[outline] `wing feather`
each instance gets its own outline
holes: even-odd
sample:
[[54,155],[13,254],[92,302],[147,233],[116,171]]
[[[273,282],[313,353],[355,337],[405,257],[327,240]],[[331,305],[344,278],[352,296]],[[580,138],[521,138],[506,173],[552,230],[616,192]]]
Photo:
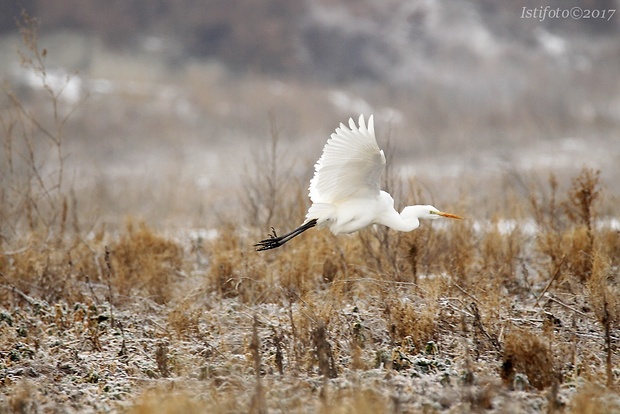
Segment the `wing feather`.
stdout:
[[363,115],[359,116],[359,126],[356,126],[353,119],[349,119],[349,128],[341,123],[326,144],[320,157],[315,166],[315,173],[310,183],[309,194],[313,203],[335,203],[351,198],[373,198],[379,195],[380,187],[380,178],[385,166],[385,157],[376,140],[374,129],[374,120],[372,114],[368,120],[367,127]]

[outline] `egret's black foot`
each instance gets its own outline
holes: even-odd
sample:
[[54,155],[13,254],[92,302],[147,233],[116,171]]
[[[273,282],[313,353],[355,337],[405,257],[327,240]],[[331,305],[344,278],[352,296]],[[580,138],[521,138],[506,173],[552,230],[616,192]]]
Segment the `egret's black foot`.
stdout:
[[279,247],[298,235],[309,229],[317,225],[317,220],[313,219],[294,230],[282,236],[277,236],[275,229],[271,227],[272,232],[267,239],[262,240],[254,245],[257,251],[262,251],[267,250],[274,249]]
[[262,240],[254,245],[256,249],[256,251],[261,251],[273,249],[279,247],[285,243],[286,242],[282,242],[282,238],[278,237],[270,237],[270,238]]
[[260,251],[272,249],[276,248],[284,244],[281,242],[282,238],[278,237],[274,227],[271,227],[272,232],[269,234],[269,238],[262,240],[254,245],[256,251]]

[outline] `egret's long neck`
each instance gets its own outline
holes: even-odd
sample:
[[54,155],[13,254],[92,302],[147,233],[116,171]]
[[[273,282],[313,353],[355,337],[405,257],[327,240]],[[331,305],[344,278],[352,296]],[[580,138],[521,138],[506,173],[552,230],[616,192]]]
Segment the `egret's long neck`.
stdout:
[[419,227],[420,224],[419,219],[420,217],[424,217],[424,212],[428,210],[428,206],[417,205],[405,207],[399,215],[404,229],[400,231],[411,231]]
[[419,227],[419,223],[417,210],[412,210],[411,207],[407,207],[399,214],[394,208],[394,199],[387,193],[381,190],[380,194],[380,198],[382,213],[378,223],[386,226],[398,231],[409,232]]
[[394,209],[388,214],[384,214],[379,222],[379,223],[391,228],[397,231],[408,232],[414,230],[419,227],[419,221],[417,217],[405,213],[405,211],[399,214]]
[[417,217],[413,217],[406,215],[403,210],[399,215],[401,219],[401,228],[395,228],[396,230],[406,232],[412,231],[419,227],[420,223],[418,218]]

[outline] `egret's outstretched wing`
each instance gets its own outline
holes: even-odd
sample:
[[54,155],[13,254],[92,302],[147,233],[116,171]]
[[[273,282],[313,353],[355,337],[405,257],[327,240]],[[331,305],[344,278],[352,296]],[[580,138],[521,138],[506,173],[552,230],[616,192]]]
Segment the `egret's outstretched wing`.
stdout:
[[380,189],[380,178],[386,162],[383,151],[379,149],[375,136],[373,115],[369,117],[367,127],[362,114],[359,119],[359,126],[355,125],[354,119],[349,119],[349,129],[342,123],[331,136],[324,148],[322,155],[315,166],[315,173],[310,183],[309,194],[313,203],[334,203],[351,198],[372,198],[378,196]]

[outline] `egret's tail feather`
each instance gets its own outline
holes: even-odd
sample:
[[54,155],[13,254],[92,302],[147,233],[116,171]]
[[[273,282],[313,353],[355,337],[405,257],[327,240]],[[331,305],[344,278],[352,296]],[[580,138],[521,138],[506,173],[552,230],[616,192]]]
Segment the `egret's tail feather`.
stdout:
[[274,249],[284,244],[293,238],[297,236],[307,230],[317,225],[317,219],[313,219],[306,222],[299,227],[292,231],[282,236],[278,236],[272,227],[272,233],[269,238],[262,240],[254,245],[256,251],[260,251]]

